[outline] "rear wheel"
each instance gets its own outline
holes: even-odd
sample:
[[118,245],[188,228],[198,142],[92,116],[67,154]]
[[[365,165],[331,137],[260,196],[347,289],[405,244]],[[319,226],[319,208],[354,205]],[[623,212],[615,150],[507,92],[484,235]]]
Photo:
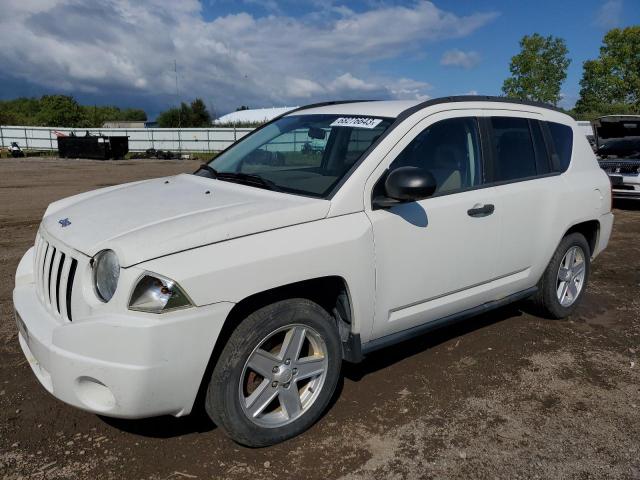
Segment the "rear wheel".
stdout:
[[567,317],[574,311],[584,294],[590,271],[590,248],[584,236],[579,233],[572,233],[563,238],[552,258],[538,285],[538,291],[534,297],[534,301],[541,314],[548,317],[558,319]]
[[212,420],[226,431],[233,440],[244,445],[258,447],[275,444],[299,434],[311,426],[323,413],[335,390],[341,366],[341,353],[340,342],[333,318],[316,303],[303,299],[291,299],[269,305],[249,315],[236,329],[225,346],[213,372],[206,395],[205,407]]

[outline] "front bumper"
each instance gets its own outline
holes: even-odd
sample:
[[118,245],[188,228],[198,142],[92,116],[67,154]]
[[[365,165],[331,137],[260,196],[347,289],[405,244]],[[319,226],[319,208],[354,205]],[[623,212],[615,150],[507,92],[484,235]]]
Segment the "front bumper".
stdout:
[[612,185],[612,196],[616,199],[640,199],[640,175],[609,174]]
[[98,317],[74,323],[53,316],[41,303],[33,282],[25,281],[24,264],[28,265],[33,262],[21,262],[20,281],[12,293],[19,331],[19,342],[26,357],[37,378],[48,391],[59,399],[78,408],[112,417],[139,418],[168,414],[180,417],[190,412],[212,351],[223,323],[234,304],[226,302],[181,310],[160,315],[147,314],[139,315],[133,312]]

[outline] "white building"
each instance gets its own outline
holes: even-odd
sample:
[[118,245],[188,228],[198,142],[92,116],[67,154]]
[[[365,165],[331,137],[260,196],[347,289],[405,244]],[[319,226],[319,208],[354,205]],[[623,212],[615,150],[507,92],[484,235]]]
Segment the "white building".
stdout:
[[263,123],[269,121],[278,116],[286,113],[298,107],[274,107],[268,108],[243,110],[237,111],[224,115],[213,121],[213,125],[227,124],[250,123]]

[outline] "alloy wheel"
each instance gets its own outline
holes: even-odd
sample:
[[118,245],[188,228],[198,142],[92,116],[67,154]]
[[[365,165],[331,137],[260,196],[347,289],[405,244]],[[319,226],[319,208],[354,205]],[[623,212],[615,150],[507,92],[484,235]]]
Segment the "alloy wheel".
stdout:
[[327,347],[321,336],[311,327],[300,324],[293,324],[281,328],[271,333],[261,341],[248,357],[241,374],[239,388],[239,399],[243,412],[252,422],[262,427],[277,428],[291,423],[308,411],[318,397],[326,378],[328,369]]

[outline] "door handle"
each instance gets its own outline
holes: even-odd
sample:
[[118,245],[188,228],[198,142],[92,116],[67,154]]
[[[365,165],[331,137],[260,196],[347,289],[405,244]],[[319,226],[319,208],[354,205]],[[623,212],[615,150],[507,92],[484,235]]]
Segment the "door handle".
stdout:
[[490,215],[494,212],[495,208],[493,204],[486,204],[484,205],[476,205],[472,208],[467,211],[468,215],[472,217],[484,217]]

